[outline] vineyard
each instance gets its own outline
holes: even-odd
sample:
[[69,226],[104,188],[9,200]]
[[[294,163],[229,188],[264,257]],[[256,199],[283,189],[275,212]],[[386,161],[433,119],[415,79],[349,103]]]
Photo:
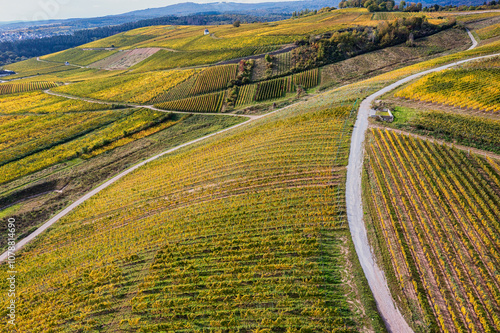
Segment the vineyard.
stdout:
[[318,85],[320,80],[318,68],[285,77],[268,80],[253,84],[254,87],[242,87],[239,94],[236,105],[242,105],[247,104],[251,101],[261,101],[284,97],[286,93],[293,92],[296,90],[296,86],[301,86],[306,89],[314,87]]
[[85,66],[110,56],[118,52],[115,50],[111,51],[103,50],[85,50],[79,48],[75,48],[49,55],[40,58],[48,61],[55,62],[63,63],[68,62],[73,65]]
[[231,65],[218,66],[210,67],[204,70],[198,75],[195,83],[190,92],[192,96],[215,91],[225,89],[230,81],[236,78],[238,68],[238,64],[229,64]]
[[290,72],[290,71],[292,67],[292,59],[291,52],[287,52],[285,53],[281,53],[273,57],[273,61],[272,76],[279,76],[284,74]]
[[401,116],[402,120],[397,120],[391,124],[391,127],[401,128],[405,130],[447,141],[480,149],[500,153],[500,120],[491,119],[479,116],[464,115],[447,112],[432,111],[418,112],[413,113],[410,109],[396,107],[393,113],[396,118]]
[[[343,211],[343,198],[336,200],[338,191],[343,191],[349,136],[340,134],[352,106],[305,113],[281,115],[189,150],[180,152],[147,165],[91,199],[38,240],[36,245],[26,249],[17,264],[24,277],[18,286],[20,298],[18,324],[28,331],[67,331],[92,330],[107,324],[121,329],[146,332],[218,330],[269,331],[329,331],[358,332],[365,317],[365,310],[354,316],[350,306],[355,294],[347,294],[342,271],[350,269],[345,260],[352,255],[339,212]],[[0,314],[5,315],[5,298],[2,294]],[[0,283],[4,289],[6,272],[2,271]]]
[[50,95],[38,91],[19,94],[9,95],[0,95],[0,103],[1,107],[0,111],[0,115],[13,114],[21,114],[25,113],[36,114],[59,113],[79,112],[105,110],[110,106],[99,104],[86,102],[77,100],[73,100]]
[[258,84],[251,84],[240,87],[238,94],[237,100],[236,101],[236,105],[237,107],[250,104],[254,101],[254,97],[256,93],[257,85]]
[[452,69],[441,72],[431,74],[424,77],[396,92],[394,96],[403,98],[428,102],[445,104],[463,108],[468,108],[490,112],[496,112],[500,111],[500,71],[497,69]]
[[208,112],[213,113],[220,112],[223,105],[225,93],[224,91],[222,92],[218,92],[182,99],[156,104],[155,103],[155,107],[160,108],[166,110],[187,111],[192,112]]
[[254,101],[260,101],[278,98],[284,97],[287,91],[288,92],[293,90],[292,82],[292,78],[290,75],[289,77],[274,79],[261,82],[257,83],[256,93],[254,97]]
[[293,83],[297,86],[301,86],[306,89],[312,88],[316,86],[320,83],[320,74],[319,76],[320,71],[319,68],[315,68],[307,71],[296,74],[293,75]]
[[185,80],[169,90],[155,97],[151,102],[151,103],[155,104],[172,101],[182,99],[189,97],[190,93],[195,85],[197,79],[197,75],[192,75]]
[[461,66],[464,68],[482,69],[486,68],[490,69],[495,68],[499,69],[500,67],[500,56],[495,56],[497,57],[491,57],[477,61],[470,62],[463,65]]
[[279,46],[250,46],[250,47],[227,49],[208,51],[189,51],[173,52],[162,49],[147,59],[136,65],[130,68],[135,72],[145,72],[157,70],[162,70],[186,67],[201,65],[213,64],[221,61],[261,54],[273,51],[279,48]]
[[[157,107],[168,110],[188,111],[199,112],[219,112],[222,108],[225,96],[225,92],[219,92],[197,96],[201,91],[210,91],[225,88],[230,80],[236,76],[236,69],[237,65],[227,65],[223,66],[210,67],[199,74],[186,80],[166,93],[155,98],[153,101]],[[284,97],[286,93],[295,91],[296,84],[308,89],[318,85],[320,80],[319,75],[319,68],[308,70],[308,71],[284,77],[241,86],[239,90],[235,105],[237,107],[261,101]],[[223,79],[216,80],[219,77]]]
[[59,114],[55,113],[44,116],[13,116],[3,117],[0,127],[0,165],[3,165],[13,160],[17,160],[38,151],[41,151],[62,142],[68,141],[84,133],[90,132],[98,128],[109,124],[118,119],[120,115],[109,111],[96,113],[94,112],[84,112],[77,114]]
[[427,327],[432,331],[453,332],[495,332],[500,330],[500,280],[496,269],[500,262],[500,233],[498,222],[500,218],[500,164],[493,160],[471,155],[466,152],[382,130],[372,130],[368,146],[368,188],[367,203],[388,273],[396,285],[393,291],[401,301],[400,306],[421,319],[420,328]]
[[111,111],[61,115],[55,114],[44,116],[13,117],[10,122],[2,123],[5,132],[0,136],[2,144],[2,151],[0,163],[0,183],[5,183],[55,164],[86,154],[110,144],[115,141],[157,125],[168,119],[169,113],[141,109],[139,110],[122,110],[118,112]]
[[52,63],[40,62],[34,59],[27,60],[7,65],[5,68],[13,71],[17,73],[14,75],[10,75],[9,78],[10,79],[22,77],[27,77],[37,75],[41,75],[58,72],[62,72],[74,69],[74,67],[66,66],[62,64],[56,63]]
[[53,82],[23,82],[21,83],[4,83],[0,84],[0,95],[19,93],[39,90],[43,90],[55,87],[57,87],[57,84]]
[[374,12],[372,20],[394,20],[400,18],[407,18],[416,16],[420,17],[424,16],[430,20],[439,20],[444,19],[454,14],[450,13],[444,12],[428,12],[424,13],[418,12]]
[[118,101],[145,104],[155,97],[171,89],[194,74],[195,70],[172,70],[174,71],[148,73],[146,74],[134,74],[115,76],[107,78],[93,80],[90,82],[83,82],[59,87],[55,91],[73,95],[110,101]]
[[495,37],[499,35],[500,35],[500,24],[495,24],[497,25],[493,25],[489,26],[476,30],[477,35],[479,36],[481,40],[483,40]]

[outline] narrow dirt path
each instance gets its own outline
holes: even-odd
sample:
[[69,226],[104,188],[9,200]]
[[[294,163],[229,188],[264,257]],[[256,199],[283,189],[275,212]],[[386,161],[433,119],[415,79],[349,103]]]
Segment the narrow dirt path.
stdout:
[[[363,217],[361,175],[363,166],[365,133],[368,127],[368,117],[376,112],[370,107],[374,101],[381,96],[404,84],[422,76],[449,68],[468,62],[500,55],[498,54],[482,56],[455,62],[408,76],[380,90],[369,96],[361,102],[357,120],[353,129],[347,173],[346,188],[346,204],[349,227],[359,260],[376,301],[379,312],[383,319],[389,332],[403,333],[408,332],[413,332],[399,310],[396,306],[390,293],[384,273],[377,264],[369,243]],[[472,48],[476,47],[477,43],[471,33],[468,33],[473,44]]]
[[470,48],[467,50],[470,50],[476,48],[478,46],[478,42],[477,41],[473,35],[467,27],[466,30],[472,42],[472,44]]

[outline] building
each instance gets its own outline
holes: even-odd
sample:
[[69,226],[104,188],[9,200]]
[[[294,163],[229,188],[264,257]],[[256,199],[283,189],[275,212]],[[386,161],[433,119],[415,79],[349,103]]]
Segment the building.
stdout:
[[204,31],[204,35],[209,35],[210,34],[208,29],[205,29]]

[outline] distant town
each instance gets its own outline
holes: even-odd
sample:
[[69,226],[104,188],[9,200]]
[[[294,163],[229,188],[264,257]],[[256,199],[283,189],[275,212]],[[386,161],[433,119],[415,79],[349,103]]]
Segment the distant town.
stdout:
[[63,28],[59,25],[56,25],[48,27],[46,26],[41,26],[29,28],[14,29],[5,31],[0,31],[0,42],[12,42],[22,40],[28,40],[37,39],[56,36],[66,35],[70,35],[72,33],[72,29],[60,29]]

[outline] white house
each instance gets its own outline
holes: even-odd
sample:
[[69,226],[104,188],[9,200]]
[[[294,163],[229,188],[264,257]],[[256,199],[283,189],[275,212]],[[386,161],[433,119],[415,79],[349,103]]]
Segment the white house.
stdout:
[[204,35],[209,35],[210,34],[208,29],[205,29],[204,31]]

